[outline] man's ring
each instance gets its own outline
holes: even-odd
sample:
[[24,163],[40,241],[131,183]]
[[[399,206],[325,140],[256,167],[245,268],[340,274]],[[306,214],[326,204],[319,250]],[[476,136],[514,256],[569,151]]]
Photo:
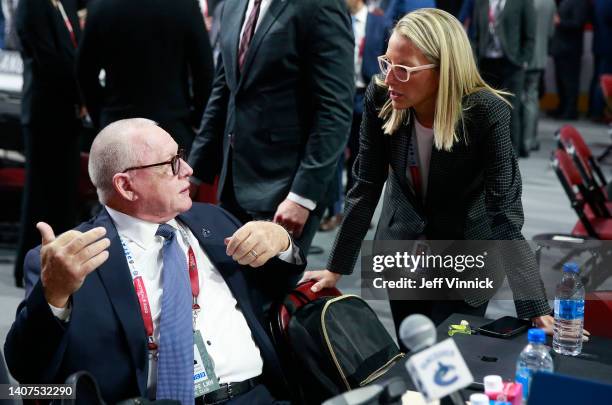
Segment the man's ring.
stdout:
[[256,258],[258,257],[258,255],[255,250],[251,250],[250,253],[250,254]]

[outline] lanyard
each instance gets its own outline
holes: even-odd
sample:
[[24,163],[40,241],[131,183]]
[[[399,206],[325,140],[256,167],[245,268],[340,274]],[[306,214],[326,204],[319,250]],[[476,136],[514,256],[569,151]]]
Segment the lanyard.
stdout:
[[52,0],[52,2],[57,9],[58,9],[60,13],[64,23],[67,29],[72,43],[75,49],[78,47],[78,46],[72,24],[69,19],[62,4],[60,0]]
[[[158,346],[154,339],[153,333],[154,329],[152,316],[147,293],[142,276],[136,268],[134,257],[121,236],[120,238],[121,244],[130,270],[144,323],[145,329],[147,336],[147,345],[149,350],[153,351],[157,350]],[[188,267],[192,297],[193,327],[195,332],[197,316],[200,310],[197,300],[199,295],[199,280],[198,269],[193,248],[187,243],[188,247],[189,245],[188,254],[189,260]],[[186,235],[181,231],[183,238],[187,242]]]

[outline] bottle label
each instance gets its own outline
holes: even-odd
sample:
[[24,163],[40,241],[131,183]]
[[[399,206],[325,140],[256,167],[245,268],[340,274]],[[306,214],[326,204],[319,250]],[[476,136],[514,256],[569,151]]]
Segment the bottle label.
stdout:
[[523,398],[526,400],[528,396],[529,385],[531,378],[532,373],[530,369],[526,367],[521,367],[516,370],[515,382],[522,384],[523,390]]
[[565,300],[555,299],[554,306],[554,317],[558,319],[570,320],[583,319],[584,317],[584,307],[585,303],[584,299],[578,300]]

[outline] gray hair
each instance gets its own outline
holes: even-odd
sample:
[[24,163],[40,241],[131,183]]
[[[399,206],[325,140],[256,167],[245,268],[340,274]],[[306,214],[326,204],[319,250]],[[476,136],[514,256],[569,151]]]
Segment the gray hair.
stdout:
[[156,122],[143,118],[131,118],[113,122],[101,130],[94,140],[91,147],[88,164],[89,177],[96,188],[100,202],[105,204],[114,192],[113,181],[113,176],[131,166],[138,165],[141,159],[141,149],[134,146],[134,139],[142,130],[152,126],[159,126]]

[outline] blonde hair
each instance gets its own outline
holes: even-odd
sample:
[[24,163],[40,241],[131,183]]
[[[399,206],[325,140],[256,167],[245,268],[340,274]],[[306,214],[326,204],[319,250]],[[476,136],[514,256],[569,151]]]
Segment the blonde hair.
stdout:
[[[450,14],[439,9],[423,8],[412,12],[401,18],[393,29],[393,33],[401,35],[413,43],[431,63],[437,65],[439,80],[434,118],[434,143],[437,149],[449,151],[457,140],[456,126],[462,120],[464,107],[462,97],[484,89],[510,104],[503,96],[509,94],[492,88],[484,82],[478,71],[467,35],[458,20]],[[392,135],[408,118],[408,111],[392,109],[391,99],[387,99],[378,116],[385,121],[383,127],[385,134]],[[378,76],[375,81],[380,87],[388,87]]]

